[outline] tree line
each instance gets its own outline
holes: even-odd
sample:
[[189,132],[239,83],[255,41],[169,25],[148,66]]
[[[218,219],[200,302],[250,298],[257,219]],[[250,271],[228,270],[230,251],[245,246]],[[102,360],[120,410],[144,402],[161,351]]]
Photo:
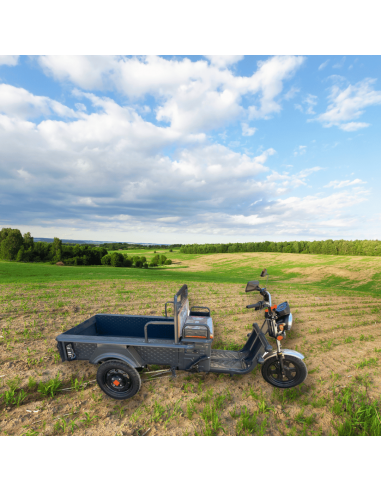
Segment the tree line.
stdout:
[[272,241],[239,243],[217,244],[198,244],[182,245],[180,249],[180,253],[191,254],[233,253],[244,252],[273,252],[284,253],[307,254],[342,255],[365,256],[381,256],[381,241],[377,240],[337,240],[327,239],[329,240],[314,241],[270,242]]
[[106,248],[107,247],[83,244],[63,244],[59,238],[54,238],[53,243],[41,242],[34,242],[34,239],[29,232],[22,235],[19,229],[3,228],[0,232],[0,259],[22,262],[46,262],[54,264],[62,262],[66,265],[107,265],[117,267],[131,267],[142,268],[155,267],[163,265],[169,265],[173,262],[164,255],[155,255],[152,259],[149,264],[144,256],[130,256],[116,252],[109,254]]
[[146,250],[167,249],[180,248],[181,244],[166,245],[152,244],[154,245],[141,244],[137,244],[114,242],[116,243],[105,243],[100,245],[100,247],[104,247],[112,251],[120,250],[137,249],[148,249]]

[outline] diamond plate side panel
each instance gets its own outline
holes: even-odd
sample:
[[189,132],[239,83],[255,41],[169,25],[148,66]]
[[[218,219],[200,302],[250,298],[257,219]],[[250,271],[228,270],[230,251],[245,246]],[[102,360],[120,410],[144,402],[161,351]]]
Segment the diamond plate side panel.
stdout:
[[96,344],[86,343],[74,343],[73,345],[74,351],[76,355],[78,360],[87,360],[91,359],[91,357],[94,351],[97,347]]
[[179,352],[177,349],[173,349],[156,347],[140,347],[134,347],[146,364],[162,364],[174,366],[178,366]]

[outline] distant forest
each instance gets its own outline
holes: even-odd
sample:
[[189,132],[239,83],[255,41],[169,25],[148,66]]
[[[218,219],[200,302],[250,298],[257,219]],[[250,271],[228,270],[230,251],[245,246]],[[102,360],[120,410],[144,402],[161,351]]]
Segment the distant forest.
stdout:
[[[0,232],[0,259],[22,262],[47,262],[53,264],[61,263],[65,265],[105,265],[117,267],[130,267],[141,268],[156,267],[162,265],[169,265],[173,262],[162,254],[156,254],[151,260],[149,265],[145,256],[130,256],[115,251],[109,255],[107,250],[124,249],[119,247],[110,248],[110,244],[106,243],[105,245],[97,246],[90,244],[63,244],[59,238],[54,238],[53,242],[46,242],[40,241],[36,242],[29,232],[22,235],[19,229],[3,228]],[[156,249],[159,249],[156,244]]]
[[377,240],[355,240],[351,241],[345,240],[333,240],[329,239],[321,241],[304,241],[282,242],[272,242],[268,241],[262,242],[235,243],[221,244],[200,244],[182,245],[180,249],[180,253],[191,254],[233,253],[246,252],[273,252],[284,253],[307,254],[342,255],[367,256],[381,256],[381,241]]
[[155,250],[160,249],[167,249],[180,248],[181,244],[166,245],[152,244],[148,245],[144,244],[118,243],[105,243],[99,245],[109,250],[117,250],[140,249]]

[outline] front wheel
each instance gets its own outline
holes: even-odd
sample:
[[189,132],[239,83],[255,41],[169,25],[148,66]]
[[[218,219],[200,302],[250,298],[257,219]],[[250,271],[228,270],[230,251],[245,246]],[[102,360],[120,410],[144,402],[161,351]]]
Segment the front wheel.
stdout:
[[141,386],[141,381],[140,376],[136,369],[121,361],[117,360],[111,360],[101,364],[97,372],[97,382],[101,389],[109,396],[114,399],[121,400],[130,398],[138,392]]
[[307,368],[304,362],[297,357],[285,354],[283,357],[283,361],[284,373],[282,373],[279,361],[276,356],[270,358],[263,363],[261,372],[264,379],[270,384],[276,387],[283,388],[289,388],[294,387],[302,383],[307,378]]

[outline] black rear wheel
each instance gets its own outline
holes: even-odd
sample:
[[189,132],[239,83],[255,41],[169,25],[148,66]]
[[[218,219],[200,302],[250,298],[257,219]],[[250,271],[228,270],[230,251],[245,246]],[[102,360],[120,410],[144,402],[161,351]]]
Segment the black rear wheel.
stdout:
[[283,388],[290,388],[300,384],[307,378],[307,368],[304,362],[297,357],[285,354],[284,355],[283,362],[284,372],[282,373],[281,367],[278,359],[274,356],[264,362],[262,366],[262,376],[267,382],[276,387]]
[[140,376],[136,369],[129,365],[119,360],[113,360],[102,363],[97,372],[97,382],[101,389],[110,397],[119,400],[128,399],[135,395],[139,390],[141,386],[141,381]]

